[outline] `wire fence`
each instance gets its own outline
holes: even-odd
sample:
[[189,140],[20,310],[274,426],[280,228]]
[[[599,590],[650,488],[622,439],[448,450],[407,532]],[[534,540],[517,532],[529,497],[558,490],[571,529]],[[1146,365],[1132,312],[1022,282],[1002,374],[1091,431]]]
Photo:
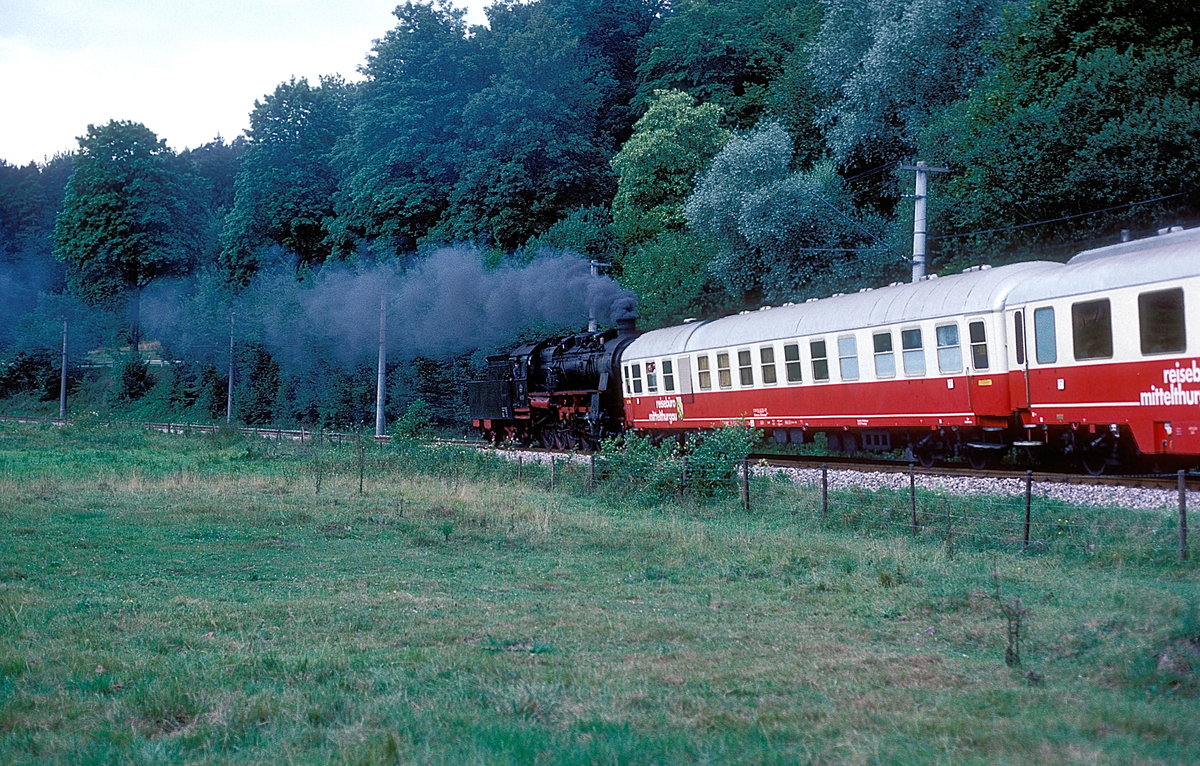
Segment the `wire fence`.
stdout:
[[1189,561],[1188,506],[1196,502],[1195,492],[1188,492],[1180,473],[1177,490],[1128,490],[1115,493],[1112,488],[1073,485],[1066,493],[1059,482],[1040,479],[1030,472],[1023,478],[1004,480],[956,477],[941,486],[913,471],[873,478],[863,472],[824,468],[797,472],[736,463],[696,466],[681,460],[669,466],[624,466],[611,456],[580,456],[573,459],[559,456],[508,455],[508,478],[550,490],[609,494],[627,501],[650,503],[678,502],[722,505],[730,512],[787,516],[798,522],[867,535],[915,537],[953,547],[1078,555],[1104,560]]
[[[610,454],[565,456],[543,453],[497,451],[450,444],[398,441],[380,446],[369,435],[319,435],[306,441],[256,439],[254,451],[266,458],[280,458],[301,482],[307,477],[319,493],[324,482],[356,478],[358,487],[402,473],[425,473],[455,483],[486,479],[519,483],[551,492],[605,495],[625,503],[702,505],[717,512],[780,516],[804,524],[874,536],[911,536],[953,547],[1038,553],[1056,552],[1104,560],[1189,561],[1188,507],[1200,500],[1199,493],[1187,491],[1180,473],[1177,491],[1133,490],[1133,496],[1109,488],[1075,487],[1064,497],[1061,485],[1028,474],[1022,479],[944,478],[942,486],[914,472],[882,475],[830,468],[781,470],[729,459]],[[0,475],[6,481],[34,480],[39,469],[18,470],[5,460]],[[220,431],[206,438],[223,438]]]
[[932,479],[915,473],[877,474],[835,469],[780,470],[739,461],[710,460],[700,465],[685,458],[629,463],[623,455],[580,455],[482,450],[458,445],[417,443],[387,447],[381,464],[362,448],[360,442],[327,444],[326,472],[343,471],[372,475],[395,470],[426,473],[453,483],[486,479],[518,483],[549,492],[603,495],[623,503],[699,505],[720,512],[780,516],[800,523],[874,536],[908,536],[959,548],[1069,554],[1104,560],[1189,561],[1188,507],[1198,493],[1187,491],[1181,474],[1177,491],[1131,490],[1121,494],[1108,487],[1075,486],[1065,493],[1061,484],[1033,476],[1002,480],[963,477]]

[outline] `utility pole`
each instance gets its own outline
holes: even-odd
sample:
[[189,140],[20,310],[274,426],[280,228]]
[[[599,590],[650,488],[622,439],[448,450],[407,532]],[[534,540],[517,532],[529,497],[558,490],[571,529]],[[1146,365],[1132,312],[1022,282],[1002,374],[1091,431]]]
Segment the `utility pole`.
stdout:
[[384,405],[385,401],[386,371],[386,295],[380,295],[378,351],[377,378],[375,436],[382,437],[385,432]]
[[230,322],[229,355],[229,359],[227,383],[227,403],[226,420],[230,424],[232,420],[233,400],[234,374],[234,333],[235,313],[231,311]]
[[61,365],[59,403],[59,419],[65,421],[66,417],[67,391],[67,357],[68,323],[65,317],[63,321]]
[[899,169],[906,170],[912,170],[916,172],[914,202],[914,223],[912,269],[912,282],[917,283],[926,276],[926,201],[927,195],[928,173],[935,172],[948,172],[948,168],[938,168],[930,167],[925,161],[918,161],[913,165],[904,165]]

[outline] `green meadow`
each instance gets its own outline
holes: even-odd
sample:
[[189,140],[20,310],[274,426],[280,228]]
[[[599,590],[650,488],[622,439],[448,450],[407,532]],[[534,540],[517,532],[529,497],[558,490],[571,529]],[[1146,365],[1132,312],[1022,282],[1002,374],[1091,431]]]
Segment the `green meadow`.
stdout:
[[552,490],[548,471],[455,448],[420,445],[278,443],[230,435],[170,436],[84,424],[60,429],[0,425],[0,764],[249,763],[591,764],[752,763],[1043,763],[1180,764],[1200,761],[1200,565],[1163,556],[1090,555],[964,544],[827,523],[765,503],[746,514],[734,493],[652,499],[604,478],[590,492],[583,467],[558,467]]

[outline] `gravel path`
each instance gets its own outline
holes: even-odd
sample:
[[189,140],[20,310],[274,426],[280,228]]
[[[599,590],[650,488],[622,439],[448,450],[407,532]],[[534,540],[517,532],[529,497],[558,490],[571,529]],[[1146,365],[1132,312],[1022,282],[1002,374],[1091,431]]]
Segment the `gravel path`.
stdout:
[[[1173,509],[1178,508],[1178,491],[1169,490],[1111,486],[1094,486],[1035,481],[1032,487],[1033,496],[1058,500],[1068,504],[1124,508],[1138,510]],[[920,489],[958,495],[1024,496],[1026,481],[1022,478],[988,478],[936,476],[917,474],[916,485]],[[909,476],[902,473],[829,469],[829,486],[831,490],[853,488],[908,490]],[[757,474],[781,473],[790,475],[797,484],[820,485],[821,469],[758,467],[754,469]],[[1187,504],[1189,508],[1200,508],[1200,492],[1188,491]]]

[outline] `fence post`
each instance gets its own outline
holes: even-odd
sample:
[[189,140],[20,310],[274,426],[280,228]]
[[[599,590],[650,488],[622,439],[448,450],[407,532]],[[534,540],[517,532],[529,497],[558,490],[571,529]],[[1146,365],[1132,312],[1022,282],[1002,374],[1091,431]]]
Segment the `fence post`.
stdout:
[[358,494],[363,496],[364,492],[365,464],[365,444],[363,436],[359,433],[357,448],[358,486]]
[[828,516],[828,465],[822,465],[821,470],[821,513],[823,521],[827,520]]
[[743,508],[746,513],[749,513],[751,508],[750,491],[750,484],[749,480],[750,474],[750,467],[748,459],[742,459],[742,493]]
[[1028,549],[1030,542],[1031,518],[1031,495],[1033,471],[1027,469],[1025,480],[1025,504],[1024,508],[1025,512],[1024,519],[1023,544],[1023,549]]
[[686,455],[681,458],[680,479],[678,493],[679,499],[681,502],[684,498],[686,493],[688,480],[688,461]]
[[1178,554],[1180,563],[1185,562],[1188,558],[1187,535],[1186,479],[1186,472],[1183,470],[1178,470],[1178,496],[1179,518],[1179,533]]
[[519,455],[517,457],[517,480],[519,484],[522,481],[523,475],[523,456]]
[[919,532],[916,504],[915,483],[915,465],[910,462],[909,467],[910,491],[910,506],[912,533],[915,537]]
[[550,489],[552,492],[555,488],[556,482],[556,457],[552,455],[550,465]]
[[596,480],[596,456],[594,452],[589,455],[589,459],[587,481],[587,490],[589,493],[594,492]]

